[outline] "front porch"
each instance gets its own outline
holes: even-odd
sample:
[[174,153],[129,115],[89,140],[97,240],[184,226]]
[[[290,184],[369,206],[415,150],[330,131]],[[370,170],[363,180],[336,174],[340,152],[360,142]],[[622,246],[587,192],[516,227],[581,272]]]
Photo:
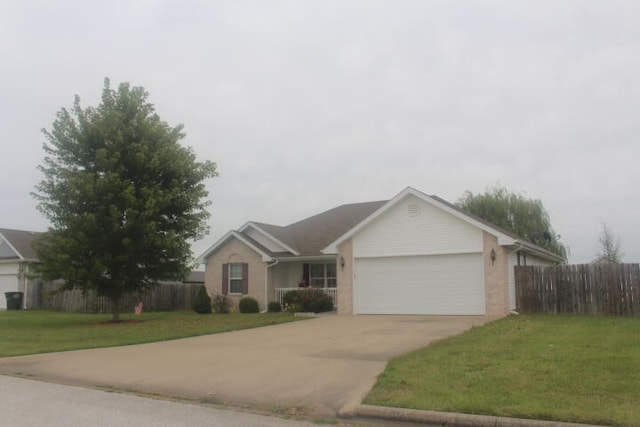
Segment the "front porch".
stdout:
[[302,260],[298,259],[285,260],[281,259],[279,263],[271,268],[269,277],[270,289],[272,301],[278,301],[282,306],[284,295],[290,291],[311,288],[320,290],[332,298],[334,307],[337,307],[337,274],[336,261],[334,256],[321,256]]
[[[290,291],[296,290],[305,289],[300,287],[288,287],[284,288],[275,288],[275,301],[278,301],[283,306],[283,298],[286,293]],[[334,307],[334,310],[337,306],[337,288],[333,287],[321,288],[314,288],[312,289],[319,289],[332,298]]]

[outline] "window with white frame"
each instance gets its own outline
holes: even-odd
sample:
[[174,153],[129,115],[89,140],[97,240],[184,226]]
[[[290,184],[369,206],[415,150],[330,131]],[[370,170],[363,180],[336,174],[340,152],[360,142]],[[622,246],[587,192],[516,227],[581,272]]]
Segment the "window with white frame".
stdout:
[[311,264],[310,266],[309,275],[310,285],[314,287],[329,288],[335,288],[337,283],[336,264],[334,263],[328,263],[326,264]]
[[228,274],[229,286],[229,294],[242,294],[244,291],[243,263],[233,263],[228,265],[229,270]]

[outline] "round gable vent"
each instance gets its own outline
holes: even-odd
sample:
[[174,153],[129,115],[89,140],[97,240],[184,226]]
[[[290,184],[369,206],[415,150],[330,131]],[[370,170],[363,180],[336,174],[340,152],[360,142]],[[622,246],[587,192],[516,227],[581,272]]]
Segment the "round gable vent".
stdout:
[[408,206],[408,214],[413,217],[418,216],[420,213],[420,207],[417,205],[416,205],[413,204]]

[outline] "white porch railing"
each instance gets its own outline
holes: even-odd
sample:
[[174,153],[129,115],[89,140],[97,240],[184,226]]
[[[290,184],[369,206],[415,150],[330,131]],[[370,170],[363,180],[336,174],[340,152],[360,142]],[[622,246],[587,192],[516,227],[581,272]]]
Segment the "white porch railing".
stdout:
[[[306,288],[294,287],[288,288],[275,288],[275,300],[279,302],[282,306],[283,302],[283,297],[285,293],[289,291],[296,290],[304,289]],[[317,289],[322,291],[331,297],[333,301],[334,308],[337,307],[337,288],[312,288]]]

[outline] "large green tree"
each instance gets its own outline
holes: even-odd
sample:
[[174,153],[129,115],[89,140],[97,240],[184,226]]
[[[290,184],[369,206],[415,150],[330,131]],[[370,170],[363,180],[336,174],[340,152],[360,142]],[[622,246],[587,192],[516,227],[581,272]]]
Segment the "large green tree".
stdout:
[[549,216],[541,201],[537,199],[529,199],[523,194],[510,191],[500,185],[485,189],[485,193],[475,194],[467,190],[456,204],[461,209],[487,221],[535,244],[559,255],[566,259],[567,251],[563,244],[559,242],[560,236],[556,234],[551,225]]
[[204,237],[207,231],[208,204],[205,180],[216,175],[216,164],[209,161],[197,162],[192,150],[179,144],[184,137],[182,125],[171,127],[156,114],[144,88],[121,83],[115,91],[111,86],[106,78],[99,107],[82,108],[77,95],[72,110],[61,109],[50,131],[43,130],[48,142],[44,144],[45,158],[39,168],[45,176],[32,195],[38,200],[38,209],[52,222],[49,231],[34,245],[42,264],[40,271],[45,280],[63,279],[65,288],[91,289],[111,300],[113,321],[119,321],[121,299],[128,294],[138,294],[155,285],[160,280],[180,280],[189,272],[192,256],[189,241]]

